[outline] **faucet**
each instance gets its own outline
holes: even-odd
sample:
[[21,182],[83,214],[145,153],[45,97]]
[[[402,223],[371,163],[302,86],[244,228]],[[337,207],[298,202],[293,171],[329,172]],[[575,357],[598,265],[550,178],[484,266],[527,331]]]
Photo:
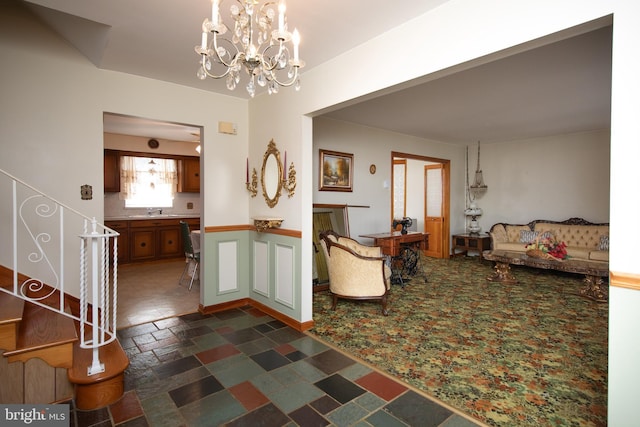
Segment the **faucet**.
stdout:
[[160,208],[147,208],[147,213],[148,215],[152,215],[155,211],[156,212],[161,215],[162,213],[162,209]]

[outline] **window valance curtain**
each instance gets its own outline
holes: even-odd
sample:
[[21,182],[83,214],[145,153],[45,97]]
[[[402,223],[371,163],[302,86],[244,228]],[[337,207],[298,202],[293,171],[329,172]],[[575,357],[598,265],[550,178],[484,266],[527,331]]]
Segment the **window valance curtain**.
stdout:
[[121,156],[120,185],[120,198],[124,200],[129,200],[140,195],[141,190],[145,192],[158,190],[163,192],[171,198],[175,196],[178,178],[177,173],[176,161],[172,159],[156,159],[141,157]]

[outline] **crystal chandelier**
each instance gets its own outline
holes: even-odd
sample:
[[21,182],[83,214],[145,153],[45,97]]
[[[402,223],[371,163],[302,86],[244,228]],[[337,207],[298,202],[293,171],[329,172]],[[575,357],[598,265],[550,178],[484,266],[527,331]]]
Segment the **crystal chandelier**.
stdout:
[[474,199],[478,198],[484,194],[487,190],[487,186],[484,182],[482,172],[480,168],[480,141],[478,141],[477,166],[474,179],[474,183],[469,187],[472,195],[473,193]]
[[477,167],[476,170],[473,184],[469,186],[469,160],[468,145],[466,149],[466,168],[465,172],[466,178],[467,195],[469,203],[463,214],[470,219],[468,227],[468,232],[473,235],[477,235],[482,230],[478,222],[478,217],[482,216],[483,212],[481,208],[476,204],[476,199],[482,196],[487,190],[487,186],[484,182],[481,169],[480,168],[480,141],[478,141]]
[[[207,17],[202,24],[202,43],[194,48],[201,57],[200,66],[197,72],[198,79],[204,80],[207,76],[218,79],[225,78],[228,90],[234,90],[240,81],[240,72],[243,65],[250,77],[246,89],[250,96],[254,97],[256,90],[256,84],[262,87],[266,86],[269,94],[277,93],[280,86],[287,87],[295,84],[296,91],[300,89],[299,71],[305,64],[299,57],[299,47],[300,37],[296,28],[291,34],[287,28],[285,13],[286,9],[284,0],[277,1],[269,0],[260,5],[260,0],[236,0],[229,8],[233,26],[230,39],[224,36],[230,29],[223,21],[219,8],[221,0],[212,0],[212,16],[210,21]],[[271,29],[276,15],[274,8],[277,4],[278,13],[278,29]]]

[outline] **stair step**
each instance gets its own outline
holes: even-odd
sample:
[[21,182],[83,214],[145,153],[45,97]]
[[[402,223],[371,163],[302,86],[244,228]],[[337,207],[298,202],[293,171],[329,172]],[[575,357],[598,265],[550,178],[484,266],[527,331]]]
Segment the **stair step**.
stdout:
[[13,296],[2,291],[0,291],[0,349],[5,350],[15,350],[17,343],[18,329],[22,319],[24,304],[24,300]]
[[17,361],[25,362],[34,357],[39,357],[53,367],[71,368],[73,359],[73,345],[78,339],[73,319],[26,301],[19,329],[16,349],[3,353],[10,363]]
[[99,349],[99,359],[105,366],[104,372],[89,376],[87,372],[88,368],[92,363],[93,353],[92,349],[82,349],[78,342],[74,346],[73,356],[74,360],[73,367],[68,370],[68,377],[71,383],[75,384],[76,396],[74,401],[77,408],[83,410],[92,410],[106,406],[120,399],[124,392],[124,372],[129,365],[129,360],[119,341],[115,340]]

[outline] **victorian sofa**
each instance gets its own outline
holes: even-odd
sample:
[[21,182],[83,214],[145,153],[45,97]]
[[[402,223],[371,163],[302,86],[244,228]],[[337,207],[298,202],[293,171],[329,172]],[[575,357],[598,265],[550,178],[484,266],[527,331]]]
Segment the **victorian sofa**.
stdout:
[[571,218],[563,221],[535,220],[527,224],[516,224],[498,223],[493,225],[489,232],[492,242],[492,250],[500,250],[525,253],[527,244],[534,242],[536,238],[546,233],[550,233],[558,241],[565,243],[569,259],[587,261],[600,268],[608,266],[609,258],[609,223],[592,223],[580,218]]

